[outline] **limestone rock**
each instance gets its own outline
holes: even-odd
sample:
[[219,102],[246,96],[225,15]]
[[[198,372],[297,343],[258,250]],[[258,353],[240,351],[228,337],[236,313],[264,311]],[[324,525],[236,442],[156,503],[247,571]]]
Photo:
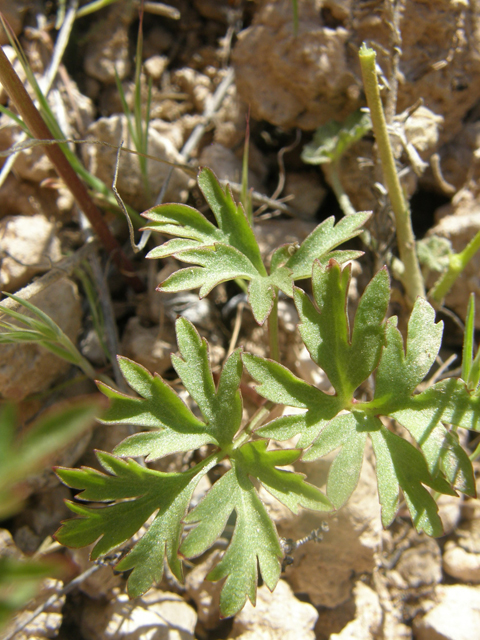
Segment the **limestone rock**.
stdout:
[[[347,504],[335,514],[315,514],[309,511],[302,511],[296,517],[261,488],[260,494],[277,526],[281,536],[298,540],[321,526],[322,520],[328,523],[329,531],[324,533],[322,542],[304,544],[295,551],[293,564],[287,568],[285,576],[295,593],[307,593],[315,606],[335,607],[348,600],[354,584],[353,575],[372,572],[375,566],[375,553],[380,541],[382,529],[375,474],[372,463],[367,458],[364,462],[359,484]],[[311,463],[296,464],[296,470],[306,474],[308,482],[321,488],[325,484],[331,455]]]
[[259,588],[257,592],[257,601],[255,607],[248,601],[243,610],[235,616],[233,628],[230,637],[245,640],[315,640],[315,635],[313,630],[318,617],[316,610],[312,605],[298,600],[294,595],[289,585],[281,579],[272,594],[265,585]]
[[89,35],[89,43],[84,60],[84,67],[87,75],[104,83],[115,83],[115,71],[122,81],[129,72],[131,64],[129,49],[128,27],[134,15],[132,8],[126,3],[116,3],[110,9],[106,17],[101,22],[94,20]]
[[446,543],[443,558],[443,566],[446,573],[453,577],[465,582],[476,583],[480,583],[480,520],[477,519],[468,521],[456,530],[455,540],[451,540]]
[[82,613],[81,629],[85,640],[194,640],[194,631],[197,617],[195,612],[178,594],[152,589],[140,598],[131,601],[126,594],[120,594],[105,607],[102,602],[93,602],[88,604]]
[[[41,347],[34,344],[21,345],[0,345],[0,394],[5,398],[18,401],[34,393],[45,391],[56,379],[67,371],[70,365],[63,360]],[[76,285],[71,281],[65,278],[45,289],[29,300],[53,319],[74,343],[80,329],[82,313]]]
[[[251,106],[253,117],[284,127],[298,127],[311,131],[331,119],[342,120],[359,106],[361,89],[360,71],[356,52],[363,41],[375,42],[379,65],[387,78],[390,70],[390,51],[387,3],[379,0],[366,3],[347,0],[298,0],[299,25],[297,37],[294,32],[291,2],[287,0],[263,0],[254,17],[252,25],[240,33],[233,54],[238,90],[243,100]],[[400,29],[402,36],[402,54],[398,81],[398,112],[402,112],[421,98],[432,112],[445,119],[439,138],[440,145],[452,139],[462,129],[464,117],[480,97],[480,59],[478,10],[473,3],[448,0],[405,0],[400,17]]]
[[[46,638],[53,638],[57,636],[63,619],[62,608],[65,602],[65,595],[62,595],[37,616],[20,631],[15,634],[15,640],[34,640]],[[31,600],[21,612],[17,614],[9,627],[5,630],[7,634],[14,627],[31,616],[36,609],[52,596],[58,593],[63,587],[63,583],[58,580],[47,578],[41,584],[39,595],[35,599]]]
[[437,603],[424,617],[414,620],[414,634],[416,640],[477,640],[480,627],[480,587],[472,587],[459,585],[451,586],[437,586],[435,593]]
[[252,116],[282,127],[298,127],[311,130],[333,118],[342,120],[359,106],[360,84],[352,72],[352,66],[347,57],[349,32],[345,27],[330,28],[325,26],[320,13],[321,2],[300,1],[298,35],[294,35],[291,1],[286,0],[273,0],[262,4],[255,15],[252,26],[240,32],[233,54],[237,88],[242,99],[251,106]]
[[14,292],[28,283],[31,278],[36,274],[49,269],[53,263],[61,260],[61,253],[60,242],[55,235],[55,224],[40,213],[29,217],[21,216],[8,217],[0,221],[0,254],[3,254],[0,269],[0,288],[9,292]]
[[222,552],[217,549],[208,554],[205,558],[198,562],[187,574],[185,580],[186,595],[195,602],[197,611],[198,619],[204,629],[209,630],[213,629],[219,625],[220,621],[220,594],[223,585],[219,582],[214,582],[206,580],[206,576],[220,560],[222,556]]
[[378,595],[369,587],[358,580],[354,588],[356,615],[355,619],[348,623],[346,627],[339,633],[330,635],[330,640],[372,640],[377,637],[381,627],[383,615]]
[[[114,175],[117,152],[115,148],[123,139],[127,148],[133,148],[133,143],[130,138],[126,116],[122,114],[99,119],[88,128],[88,138],[98,141],[104,141],[114,146],[113,148],[95,144],[91,145],[84,145],[82,150],[85,163],[90,171],[108,185],[112,183]],[[120,194],[124,201],[140,211],[152,206],[152,201],[147,198],[137,156],[123,152],[120,159],[117,186]],[[149,138],[149,154],[165,161],[172,162],[182,162],[181,158],[171,141],[151,128]],[[179,169],[174,169],[165,195],[164,202],[177,202],[185,200],[187,194],[186,189],[189,183],[187,176]],[[161,188],[171,168],[167,164],[150,160],[147,164],[147,171],[150,188],[155,198]]]

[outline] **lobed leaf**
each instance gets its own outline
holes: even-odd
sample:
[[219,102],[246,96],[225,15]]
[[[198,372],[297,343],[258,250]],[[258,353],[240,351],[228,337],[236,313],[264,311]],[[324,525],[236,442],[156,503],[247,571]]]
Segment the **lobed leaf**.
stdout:
[[231,514],[235,511],[236,517],[234,534],[223,557],[206,578],[214,581],[226,578],[221,594],[220,605],[224,616],[231,616],[238,612],[244,605],[248,597],[255,604],[259,568],[263,580],[270,590],[274,590],[280,575],[280,561],[282,553],[275,528],[252,484],[240,465],[233,463],[232,467],[212,488],[203,500],[185,518],[186,524],[197,524],[187,535],[181,546],[181,552],[188,557],[196,557],[205,552],[222,533]]
[[147,455],[150,461],[175,452],[188,451],[209,443],[216,443],[214,436],[207,431],[205,423],[196,418],[174,391],[158,374],[152,375],[142,366],[124,357],[119,357],[118,362],[126,381],[132,389],[142,397],[138,398],[129,396],[98,382],[98,387],[111,401],[110,407],[104,415],[101,421],[107,424],[127,424],[163,430],[150,433],[141,433],[130,436],[116,447],[115,452],[119,455],[132,456]]
[[[169,276],[157,289],[163,292],[172,292],[200,288],[199,297],[207,295],[216,285],[229,280],[240,279],[249,281],[248,299],[257,322],[261,325],[270,314],[278,288],[287,295],[293,296],[293,280],[310,277],[312,261],[317,258],[326,263],[329,254],[341,243],[359,234],[362,226],[369,217],[370,213],[359,213],[341,220],[335,227],[333,216],[318,226],[292,255],[289,247],[282,247],[273,254],[270,275],[266,271],[254,233],[241,205],[235,204],[229,186],[223,189],[211,170],[204,168],[198,173],[198,183],[215,217],[218,226],[213,225],[201,213],[184,205],[160,205],[143,214],[150,222],[146,228],[174,237],[150,252],[148,258],[162,258],[172,255],[184,262],[194,265],[177,271]],[[332,254],[341,262],[357,258],[362,253],[357,251],[337,251]]]
[[350,399],[356,389],[373,371],[378,363],[385,340],[385,327],[384,320],[389,300],[389,280],[386,270],[381,270],[372,280],[360,300],[351,338],[347,313],[347,297],[351,271],[348,266],[342,270],[338,263],[331,260],[325,269],[318,261],[314,263],[312,279],[313,285],[313,293],[317,308],[303,291],[296,289],[294,298],[301,321],[299,329],[303,341],[315,362],[324,370],[340,398]]
[[299,458],[302,452],[300,449],[266,451],[267,442],[263,440],[247,443],[235,452],[234,458],[245,473],[258,479],[270,493],[286,506],[294,513],[298,513],[298,507],[321,511],[329,511],[333,508],[325,495],[315,487],[305,482],[302,475],[285,470],[280,470],[275,467],[289,465]]
[[207,462],[183,473],[164,473],[147,469],[131,459],[124,460],[103,452],[97,452],[98,459],[108,474],[90,468],[74,469],[57,469],[57,474],[63,482],[69,486],[83,491],[76,497],[84,500],[108,503],[101,507],[88,507],[75,503],[66,503],[70,510],[81,517],[64,522],[55,535],[60,543],[73,548],[82,547],[96,542],[91,554],[92,561],[111,551],[131,538],[156,511],[156,516],[148,530],[127,556],[117,565],[119,570],[133,570],[129,578],[128,586],[131,596],[139,596],[162,578],[165,551],[171,569],[178,579],[182,578],[181,565],[177,557],[177,552],[182,530],[182,522],[195,487],[199,480],[217,460]]

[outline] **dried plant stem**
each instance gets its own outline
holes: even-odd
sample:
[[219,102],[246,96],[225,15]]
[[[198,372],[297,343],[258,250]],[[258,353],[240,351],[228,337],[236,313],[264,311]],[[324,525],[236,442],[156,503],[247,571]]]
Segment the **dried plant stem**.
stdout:
[[418,296],[425,297],[425,292],[423,280],[415,249],[415,240],[411,223],[410,209],[403,192],[398,176],[387,129],[376,73],[376,52],[362,44],[359,55],[365,92],[383,172],[384,178],[395,217],[397,235],[400,258],[405,268],[402,280],[405,288],[408,301],[412,306]]
[[[118,242],[111,233],[100,212],[90,197],[85,187],[69,163],[59,145],[48,145],[44,146],[45,153],[55,167],[59,175],[71,192],[80,208],[86,215],[104,247],[112,257],[122,274],[135,291],[139,292],[144,290],[144,285],[134,273],[133,266],[123,252]],[[34,137],[41,140],[51,140],[53,136],[14,70],[5,53],[0,48],[0,81],[27,126]]]

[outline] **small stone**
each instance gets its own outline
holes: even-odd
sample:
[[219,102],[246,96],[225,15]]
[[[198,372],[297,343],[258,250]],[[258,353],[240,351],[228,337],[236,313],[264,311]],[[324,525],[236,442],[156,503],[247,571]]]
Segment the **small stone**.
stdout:
[[86,640],[154,640],[194,640],[194,633],[197,617],[195,611],[178,594],[152,589],[143,596],[131,601],[126,594],[120,594],[105,607],[99,602],[90,603],[84,608],[81,625],[83,635]]
[[[110,147],[97,144],[89,145],[84,145],[82,150],[85,163],[90,171],[108,185],[112,183],[115,171],[117,151],[116,147],[123,139],[127,148],[134,146],[129,133],[127,118],[123,114],[99,119],[88,128],[87,137],[97,141],[104,141],[114,146]],[[147,172],[151,195],[149,200],[145,187],[139,163],[137,157],[124,152],[120,156],[117,186],[120,195],[125,202],[139,211],[146,209],[153,204],[153,200],[160,191],[170,171],[170,166],[164,162],[149,160],[147,164]],[[154,129],[149,129],[149,154],[169,163],[181,163],[182,159],[172,143],[167,137],[161,135]],[[189,179],[181,169],[174,169],[169,182],[164,198],[164,202],[175,202],[184,201],[188,194],[186,190],[189,184]]]
[[480,520],[477,519],[466,522],[456,530],[455,540],[451,540],[446,543],[443,558],[443,562],[444,570],[451,576],[465,582],[480,583]]
[[13,292],[26,285],[34,275],[50,269],[53,263],[58,262],[61,258],[60,242],[55,233],[55,224],[40,213],[29,217],[21,216],[9,217],[0,221],[0,252],[2,256],[0,272],[0,289]]
[[460,585],[447,586],[439,585],[434,592],[438,603],[424,616],[415,619],[413,626],[416,640],[478,640],[480,625],[480,588]]
[[[55,638],[58,634],[63,619],[62,612],[62,608],[65,602],[65,595],[61,595],[41,613],[37,616],[22,629],[15,634],[15,640],[34,640],[46,638]],[[5,629],[6,635],[14,628],[21,624],[23,620],[28,619],[35,610],[53,595],[58,594],[63,587],[63,582],[50,578],[43,580],[39,589],[39,595],[28,603],[15,617],[10,626]]]
[[348,623],[340,633],[331,635],[329,640],[372,640],[380,632],[383,616],[382,608],[377,594],[370,587],[358,580],[354,588],[354,592],[356,611],[356,615],[355,619]]
[[434,539],[423,536],[418,542],[419,543],[403,552],[396,567],[396,569],[402,577],[405,582],[405,588],[416,588],[425,585],[430,585],[438,583],[442,580],[441,553],[438,544]]
[[298,600],[294,595],[290,586],[284,581],[280,579],[273,593],[264,585],[258,589],[256,607],[248,601],[242,611],[235,616],[233,628],[230,637],[245,640],[315,640],[314,628],[318,617],[317,611],[312,605]]
[[144,61],[144,67],[146,72],[153,80],[158,81],[166,69],[169,63],[168,57],[159,55],[155,55]]

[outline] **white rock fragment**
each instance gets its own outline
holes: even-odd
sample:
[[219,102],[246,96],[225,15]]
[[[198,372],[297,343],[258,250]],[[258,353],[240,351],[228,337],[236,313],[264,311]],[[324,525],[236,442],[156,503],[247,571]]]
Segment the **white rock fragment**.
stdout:
[[312,605],[298,600],[294,595],[289,585],[281,579],[272,594],[265,585],[257,590],[257,602],[255,607],[248,601],[243,610],[235,616],[231,637],[243,640],[315,640],[315,634],[313,630],[319,614]]
[[52,264],[61,259],[60,241],[55,234],[55,224],[40,213],[29,217],[23,216],[8,217],[0,221],[0,254],[2,259],[0,269],[0,289],[13,292],[26,285],[34,275],[51,268]]
[[382,608],[377,593],[359,580],[354,587],[354,591],[356,610],[356,615],[355,619],[348,623],[340,633],[331,635],[329,640],[373,640],[379,632],[381,627],[383,617]]
[[452,540],[446,543],[443,559],[443,566],[446,573],[455,578],[463,582],[480,583],[480,553],[470,553],[461,547],[456,545]]
[[[151,128],[149,132],[149,154],[159,159],[159,161],[148,160],[147,165],[148,180],[152,196],[150,200],[147,196],[138,158],[126,152],[121,153],[119,165],[117,188],[124,201],[140,211],[152,206],[153,200],[160,191],[170,171],[170,165],[165,163],[183,163],[182,159],[171,140]],[[85,163],[90,171],[108,185],[112,183],[116,163],[117,147],[123,139],[125,148],[134,148],[128,129],[127,117],[123,114],[99,119],[88,128],[87,137],[95,141],[103,141],[114,146],[104,146],[100,144],[83,145],[82,152]],[[163,202],[178,202],[186,199],[189,179],[181,169],[174,169]]]
[[416,640],[478,640],[480,629],[480,587],[473,587],[461,585],[437,586],[435,593],[438,603],[422,618],[414,620],[414,632]]
[[194,633],[197,617],[195,611],[179,596],[173,593],[152,589],[142,597],[131,601],[126,594],[121,594],[105,608],[94,603],[84,609],[82,621],[82,632],[86,640],[194,640]]
[[[58,634],[63,619],[62,612],[62,608],[65,602],[65,597],[63,594],[14,636],[15,640],[34,640],[46,638],[55,638]],[[40,589],[40,593],[35,599],[31,600],[25,608],[15,616],[10,626],[6,630],[6,634],[27,620],[35,610],[48,599],[59,592],[63,587],[63,582],[50,578],[46,578],[42,583]]]
[[480,583],[480,520],[474,519],[463,524],[456,531],[456,540],[451,540],[446,543],[443,558],[443,566],[446,573],[453,577],[465,582]]
[[[323,542],[317,543],[310,542],[295,550],[293,564],[287,568],[285,576],[295,593],[308,593],[313,605],[334,608],[349,599],[354,584],[353,575],[363,573],[371,573],[376,565],[375,552],[380,543],[382,528],[378,498],[375,471],[367,455],[364,462],[358,485],[347,504],[335,514],[315,514],[309,511],[303,511],[298,515],[293,515],[266,492],[261,492],[261,497],[265,502],[282,536],[298,540],[321,526],[323,520],[328,523],[329,531],[323,534]],[[327,456],[314,462],[296,464],[296,470],[307,475],[308,482],[320,488],[325,485],[328,469],[333,456]]]

